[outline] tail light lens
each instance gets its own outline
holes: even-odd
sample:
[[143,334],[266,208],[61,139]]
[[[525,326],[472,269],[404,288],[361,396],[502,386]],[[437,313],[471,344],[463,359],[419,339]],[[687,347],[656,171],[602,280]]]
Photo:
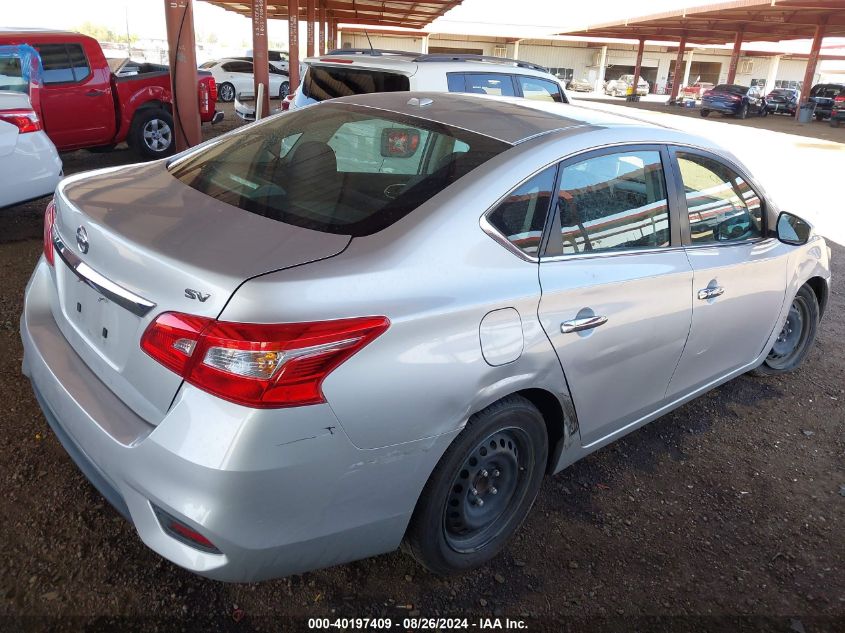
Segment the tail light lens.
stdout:
[[294,98],[294,94],[292,93],[286,96],[282,101],[281,106],[281,111],[288,111]]
[[51,200],[48,204],[45,210],[43,232],[43,252],[46,260],[50,266],[54,266],[54,250],[52,238],[56,215],[56,210],[55,201]]
[[209,91],[207,83],[203,81],[199,85],[199,106],[201,114],[207,114],[209,111]]
[[41,122],[35,111],[30,109],[14,109],[10,110],[0,110],[0,120],[10,123],[18,128],[19,133],[21,134],[39,131],[43,129]]
[[217,100],[217,87],[216,82],[213,78],[209,78],[208,83],[209,99],[210,103],[209,108],[213,108]]
[[153,358],[184,378],[190,384],[224,399],[246,406],[258,408],[277,408],[308,405],[326,402],[321,387],[324,380],[338,366],[384,332],[390,324],[386,317],[365,317],[330,321],[278,324],[258,324],[226,322],[174,312],[160,314],[149,326],[141,339],[141,348]]

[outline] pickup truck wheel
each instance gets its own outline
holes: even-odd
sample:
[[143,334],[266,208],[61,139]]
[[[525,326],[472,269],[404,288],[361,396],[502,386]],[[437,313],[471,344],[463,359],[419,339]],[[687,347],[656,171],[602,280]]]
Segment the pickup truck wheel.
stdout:
[[220,101],[225,102],[230,102],[234,101],[235,97],[235,87],[230,83],[226,82],[218,86],[218,97]]
[[172,115],[163,109],[151,108],[143,110],[136,114],[130,134],[131,145],[142,157],[155,159],[173,154],[175,149],[174,126]]
[[503,399],[474,414],[440,459],[418,501],[402,547],[431,572],[444,575],[477,567],[487,562],[499,553],[527,515],[540,488],[547,461],[548,439],[544,420],[538,409],[524,397],[514,395]]

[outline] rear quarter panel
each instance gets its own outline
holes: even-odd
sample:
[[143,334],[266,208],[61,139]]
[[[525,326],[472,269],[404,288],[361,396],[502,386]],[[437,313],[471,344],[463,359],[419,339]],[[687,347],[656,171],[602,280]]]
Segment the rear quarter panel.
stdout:
[[133,118],[138,109],[146,103],[155,102],[170,104],[172,99],[169,73],[164,72],[136,77],[132,76],[119,78],[112,76],[112,82],[117,98],[117,102],[119,126],[115,142],[120,142],[126,139],[130,129]]
[[[482,232],[479,217],[505,193],[547,161],[554,151],[529,153],[517,148],[493,159],[389,228],[372,236],[353,239],[347,250],[332,259],[250,280],[237,291],[220,317],[227,320],[265,322],[317,320],[383,314],[392,320],[389,330],[330,374],[322,387],[327,399],[352,442],[359,448],[376,448],[439,435],[462,428],[471,414],[504,396],[525,388],[545,388],[563,401],[568,397],[562,369],[536,315],[540,296],[538,264],[520,259]],[[509,307],[519,311],[524,349],[516,361],[494,367],[487,363],[481,351],[479,327],[484,316],[491,311]]]

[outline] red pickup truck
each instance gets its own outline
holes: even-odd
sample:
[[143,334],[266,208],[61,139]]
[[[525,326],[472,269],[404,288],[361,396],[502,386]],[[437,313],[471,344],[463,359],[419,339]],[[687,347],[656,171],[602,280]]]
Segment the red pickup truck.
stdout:
[[[124,140],[145,158],[157,158],[169,155],[175,150],[171,81],[167,67],[147,64],[134,64],[130,71],[113,73],[98,42],[92,37],[70,32],[29,30],[11,31],[3,29],[0,33],[0,45],[29,44],[39,51],[43,67],[43,88],[40,92],[41,116],[46,133],[60,152],[85,148],[108,150]],[[198,96],[201,121],[215,123],[223,118],[223,112],[215,112],[216,84],[210,73],[199,73]]]

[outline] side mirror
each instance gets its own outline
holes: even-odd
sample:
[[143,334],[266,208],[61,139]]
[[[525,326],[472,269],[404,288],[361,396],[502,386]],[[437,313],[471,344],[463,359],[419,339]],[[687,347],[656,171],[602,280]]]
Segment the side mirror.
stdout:
[[797,216],[787,212],[781,212],[777,221],[777,237],[782,242],[793,245],[802,245],[807,243],[809,239],[811,231],[811,225]]
[[381,156],[386,158],[390,157],[397,158],[408,158],[414,155],[419,146],[421,138],[420,132],[416,129],[412,128],[386,128],[382,130],[381,139]]

